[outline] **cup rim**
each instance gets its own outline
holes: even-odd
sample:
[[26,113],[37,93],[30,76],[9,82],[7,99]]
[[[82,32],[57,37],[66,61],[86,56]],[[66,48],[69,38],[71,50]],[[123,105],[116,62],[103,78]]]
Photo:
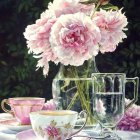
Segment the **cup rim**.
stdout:
[[20,100],[24,100],[22,99],[27,100],[33,100],[31,99],[36,100],[45,100],[45,98],[39,97],[15,97],[11,98],[8,98],[9,101],[9,99]]
[[60,113],[58,112],[65,112],[63,113],[67,112],[71,112],[67,114],[58,115],[55,116],[61,116],[62,118],[62,116],[66,116],[78,114],[78,112],[71,110],[39,110],[41,111],[30,112],[30,115],[34,115],[45,116],[54,116],[56,115],[47,114],[49,115],[40,114],[40,113],[47,112],[51,113],[56,112]]

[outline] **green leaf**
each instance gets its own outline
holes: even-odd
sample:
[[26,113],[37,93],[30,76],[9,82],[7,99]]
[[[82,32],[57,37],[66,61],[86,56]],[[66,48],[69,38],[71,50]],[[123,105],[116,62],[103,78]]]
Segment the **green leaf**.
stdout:
[[102,9],[107,10],[112,10],[110,9],[114,10],[118,10],[118,7],[113,5],[109,3],[105,5],[102,5],[101,7]]
[[19,7],[18,8],[18,13],[20,13],[24,8],[24,3],[20,3]]
[[132,68],[136,66],[133,65],[135,64],[131,62],[129,63]]
[[91,4],[96,3],[99,1],[97,0],[84,0],[86,1],[82,0],[79,2],[82,4],[88,5]]
[[7,63],[6,62],[1,60],[0,62],[2,65],[7,66]]
[[129,46],[130,50],[133,51],[134,51],[135,47],[135,44],[131,43]]
[[135,54],[140,55],[140,49],[135,49]]
[[137,68],[140,68],[140,61],[137,61],[136,66],[137,64]]
[[127,67],[127,63],[124,61],[123,62],[123,66],[126,67]]

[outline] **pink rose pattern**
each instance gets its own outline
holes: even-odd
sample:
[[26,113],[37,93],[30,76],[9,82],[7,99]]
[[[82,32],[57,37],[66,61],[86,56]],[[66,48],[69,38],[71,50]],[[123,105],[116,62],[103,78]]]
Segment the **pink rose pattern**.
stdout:
[[44,75],[47,75],[49,71],[49,60],[56,64],[61,63],[65,65],[69,65],[78,66],[83,65],[84,61],[89,59],[93,56],[96,56],[99,52],[103,53],[116,51],[115,50],[117,46],[126,36],[124,32],[126,30],[127,20],[125,16],[122,12],[122,10],[114,11],[109,11],[101,10],[96,12],[91,20],[89,16],[91,12],[95,7],[95,5],[84,5],[78,2],[81,0],[54,0],[53,3],[49,3],[47,10],[41,14],[40,18],[34,23],[36,24],[28,25],[25,30],[24,35],[27,41],[27,46],[29,50],[29,53],[33,53],[33,56],[38,59],[37,69],[42,67]]
[[68,138],[71,133],[72,125],[71,127],[70,123],[65,124],[61,123],[64,124],[60,127],[58,127],[56,122],[54,121],[55,120],[51,121],[50,125],[45,128],[43,129],[45,130],[42,129],[44,132],[45,133],[43,137],[45,137],[49,140],[55,140],[53,139],[58,140],[63,140],[67,138]]
[[61,134],[59,132],[60,130],[59,129],[52,126],[47,126],[49,127],[45,128],[45,130],[50,137],[57,137]]

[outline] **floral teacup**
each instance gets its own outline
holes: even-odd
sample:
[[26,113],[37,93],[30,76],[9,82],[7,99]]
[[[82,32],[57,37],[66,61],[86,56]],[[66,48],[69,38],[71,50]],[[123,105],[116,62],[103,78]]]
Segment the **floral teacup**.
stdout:
[[31,111],[30,116],[32,127],[37,137],[41,139],[42,140],[65,140],[71,137],[76,134],[80,131],[81,131],[84,126],[85,126],[86,122],[86,120],[82,127],[78,130],[74,132],[74,126],[78,118],[78,112],[73,111],[69,110],[57,110],[55,111],[44,111],[32,112]]

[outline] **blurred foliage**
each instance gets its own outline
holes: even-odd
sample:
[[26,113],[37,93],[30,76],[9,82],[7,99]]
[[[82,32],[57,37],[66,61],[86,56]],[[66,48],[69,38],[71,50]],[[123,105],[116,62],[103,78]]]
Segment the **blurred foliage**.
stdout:
[[[0,100],[10,97],[21,96],[38,96],[45,97],[50,100],[51,96],[51,84],[52,80],[56,73],[58,69],[58,67],[51,63],[50,70],[49,74],[47,78],[44,77],[41,69],[35,72],[37,59],[36,61],[30,54],[29,56],[25,40],[23,34],[27,25],[34,23],[36,19],[38,19],[40,15],[46,8],[50,0],[0,0],[0,61]],[[129,22],[127,34],[128,38],[122,43],[118,46],[116,51],[112,53],[100,54],[96,57],[98,67],[100,72],[122,72],[126,73],[128,77],[140,76],[140,39],[139,41],[140,35],[140,0],[113,0],[110,2],[120,7],[118,8],[124,7],[123,10],[128,18],[128,22]],[[129,96],[132,96],[130,92],[128,91]],[[132,87],[130,86],[128,89]],[[140,99],[139,102],[140,105]]]
[[[55,74],[55,73],[50,70],[49,77],[45,78],[42,73],[42,70],[36,71],[36,64],[37,60],[32,57],[32,55],[29,55],[28,52],[23,34],[27,25],[30,24],[34,23],[37,18],[39,18],[41,12],[45,10],[47,6],[49,1],[45,0],[1,0],[0,3],[0,58],[0,101],[5,98],[11,97],[22,96],[34,96],[45,97],[48,99],[52,98],[51,97],[51,80]],[[52,63],[50,67],[53,67]]]

